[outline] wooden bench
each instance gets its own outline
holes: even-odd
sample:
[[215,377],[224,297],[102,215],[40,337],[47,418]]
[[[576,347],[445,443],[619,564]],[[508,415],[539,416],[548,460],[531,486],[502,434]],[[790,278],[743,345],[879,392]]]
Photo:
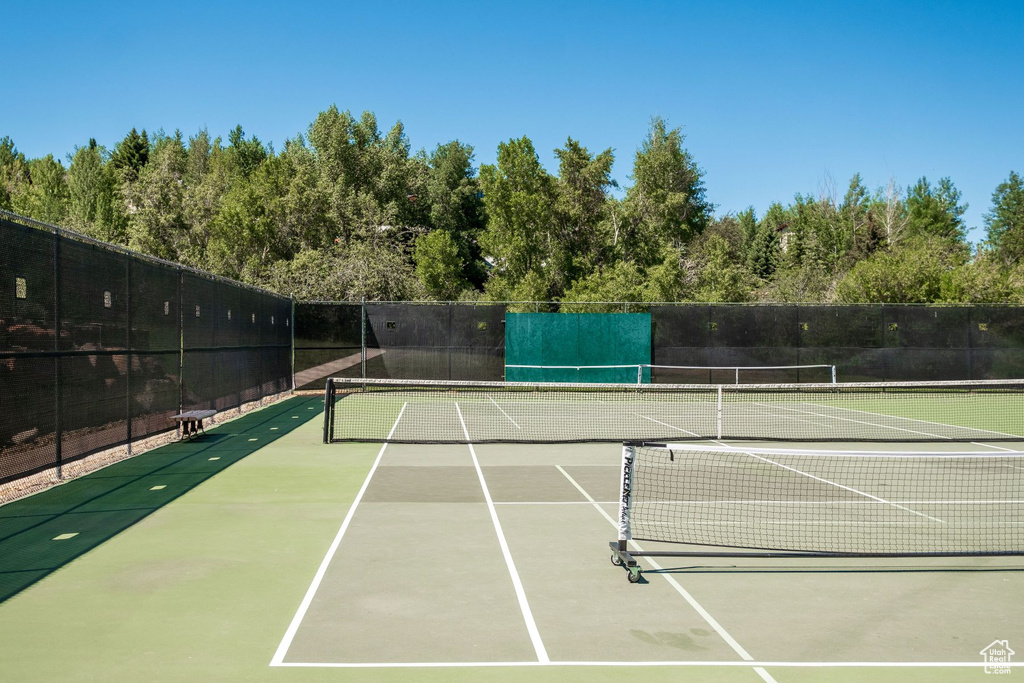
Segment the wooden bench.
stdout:
[[211,417],[216,414],[216,410],[195,410],[191,411],[185,411],[170,418],[180,424],[182,433],[181,440],[190,439],[200,433],[205,434],[203,427],[203,420]]

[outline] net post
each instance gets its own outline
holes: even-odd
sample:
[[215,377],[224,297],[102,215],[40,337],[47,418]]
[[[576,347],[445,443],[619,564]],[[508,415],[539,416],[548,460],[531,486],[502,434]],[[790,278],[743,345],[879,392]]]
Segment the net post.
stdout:
[[625,551],[627,541],[631,539],[630,518],[632,497],[633,477],[636,449],[634,444],[624,443],[622,450],[622,458],[621,471],[622,475],[620,503],[618,521],[618,544],[619,550]]
[[333,378],[327,378],[324,396],[324,412],[323,435],[323,443],[330,443],[331,439],[331,427],[333,423],[333,409],[334,385]]
[[739,383],[739,372],[740,370],[738,366],[736,369],[735,367],[735,384],[738,385]]
[[837,382],[837,375],[836,366],[832,364],[831,369],[831,380],[832,384],[836,384]]
[[717,422],[717,438],[721,441],[723,430],[722,426],[723,420],[723,389],[722,385],[717,385],[717,408],[716,412]]

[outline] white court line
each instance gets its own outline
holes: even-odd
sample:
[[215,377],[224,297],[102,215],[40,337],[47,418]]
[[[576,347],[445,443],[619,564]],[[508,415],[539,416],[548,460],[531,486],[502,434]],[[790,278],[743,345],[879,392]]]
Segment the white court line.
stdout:
[[[822,417],[834,420],[849,422],[875,427],[883,427],[889,429],[911,433],[943,440],[949,440],[951,437],[915,430],[888,425],[847,418],[799,409],[761,403],[755,403],[755,405],[759,405],[767,408],[771,408]],[[894,417],[881,414],[869,413],[872,415],[876,415],[880,417]]]
[[1004,451],[1011,452],[1019,452],[1015,449],[1009,448],[986,443],[982,442],[971,442],[972,445],[982,446],[988,448]]
[[[995,445],[982,442],[970,442],[974,445],[981,446],[1002,451],[1012,452],[1014,453],[1019,452],[1015,449],[1013,449]],[[1012,469],[1015,469],[1024,471],[1024,467],[1018,466],[1019,465],[1006,464],[1005,466]]]
[[[489,395],[487,397],[491,402],[517,429],[521,429],[520,425],[508,415],[494,399]],[[467,439],[469,438],[467,433]]]
[[[851,422],[923,435],[946,440],[950,440],[950,437],[887,425],[834,416],[816,412],[806,411],[761,403],[757,403],[757,405],[838,420]],[[911,418],[907,418],[866,411],[830,406],[821,406],[817,404],[804,402],[800,405],[811,405],[824,408],[834,408],[882,418],[894,418],[938,426],[957,427],[956,425],[950,425]],[[945,523],[944,521],[916,511],[910,508],[878,498],[851,488],[850,490],[873,499],[893,506],[940,523]],[[977,442],[971,444],[1005,451],[1014,452],[1013,449]],[[765,459],[765,461],[807,476],[818,479],[809,474]],[[986,430],[979,430],[975,429],[972,431],[985,431],[989,433],[1005,435],[1005,433]],[[822,479],[821,481],[845,488],[837,483]],[[1007,465],[1008,468],[1023,469],[1013,465]]]
[[[741,658],[746,661],[753,661],[753,657],[718,623],[674,577],[669,574],[661,574],[684,599]],[[614,528],[618,528],[616,521],[594,500],[592,496],[569,475],[559,464],[555,466],[568,480]],[[762,667],[755,667],[754,671],[767,683],[777,683],[773,677]],[[663,569],[653,558],[647,557],[647,561],[656,570]],[[642,552],[642,548],[634,541],[629,541],[638,551]]]
[[[1013,449],[995,445],[982,442],[971,442],[972,445],[981,446],[997,450],[1017,453],[1017,449]],[[1008,468],[1024,471],[1024,467],[1008,464],[1004,465]]]
[[[496,662],[492,661],[474,662],[407,662],[385,663],[370,662],[362,663],[285,663],[280,666],[302,668],[468,668],[545,667],[638,667],[642,666],[659,667],[755,667],[757,671],[769,667],[832,668],[981,668],[987,665],[984,661],[958,662],[880,662],[858,661],[852,662],[830,661],[809,662],[805,661],[761,661],[757,660],[741,661],[676,661],[552,661],[546,662],[520,661]],[[999,666],[1019,668],[1024,667],[1024,662],[1010,662]]]
[[811,405],[819,407],[826,407],[838,410],[842,410],[875,416],[888,417],[892,417],[903,420],[937,426],[950,427],[970,431],[1020,438],[1021,435],[1013,434],[997,431],[970,427],[919,419],[874,412],[829,405],[825,406],[811,402],[803,402],[802,405]]
[[[488,488],[472,443],[467,443],[473,461],[503,556],[505,560],[528,632],[539,662],[546,663],[550,661],[529,605],[528,600],[497,515],[496,509]],[[458,402],[454,402],[467,442],[471,440]]]
[[910,508],[884,499],[848,486],[837,483],[780,463],[753,453],[744,451],[740,448],[735,452],[743,454],[784,469],[807,477],[820,482],[832,485],[832,486],[858,494],[867,498],[928,519],[943,524],[947,523],[944,520],[919,512]]
[[633,414],[645,419],[646,419],[663,426],[688,434],[697,437],[701,436],[700,435],[690,431],[677,427],[655,419],[639,413],[635,413]]
[[[333,558],[361,500],[382,458],[388,444],[386,440],[382,445],[370,470],[347,513],[340,528],[319,567],[297,611],[287,629],[271,661],[270,666],[285,666],[283,660],[311,603]],[[406,401],[402,407],[388,435],[388,440],[393,435],[408,404]]]
[[[589,505],[592,503],[585,501],[499,501],[494,503],[497,506],[570,506],[582,505]],[[601,504],[616,505],[616,501],[602,501]]]
[[[789,415],[777,413],[771,413],[772,418],[789,423],[799,423],[809,425],[816,428],[821,427],[830,427],[832,424],[827,416],[816,416],[821,419],[812,419],[805,417],[799,417],[795,415]],[[748,411],[744,410],[754,419],[759,419],[763,417],[765,411],[752,408]],[[737,407],[730,408],[729,415],[729,420],[735,420],[737,415]],[[743,411],[738,414],[742,415]]]
[[[710,440],[714,443],[731,448],[736,448],[736,452],[744,454],[793,472],[810,478],[866,497],[877,502],[880,502],[942,524],[946,523],[944,520],[922,513],[905,506],[900,505],[844,485],[825,479],[810,474],[743,450],[742,447],[735,447],[718,440]],[[664,423],[660,423],[669,427],[673,426]],[[847,418],[835,418],[837,419],[848,420]]]
[[[944,521],[924,514],[903,506],[885,500],[850,487],[845,486],[778,463],[742,450],[742,447],[730,446],[724,442],[712,439],[711,442],[737,449],[737,451],[791,471],[834,486],[859,494],[875,501],[887,504],[940,523],[945,523]],[[867,425],[889,427],[886,425],[877,425],[848,418],[843,418],[805,411],[760,403],[754,403],[758,405],[808,414],[826,418],[854,422]],[[643,415],[639,415],[661,425],[697,436],[693,433],[666,423],[655,420]],[[890,428],[931,436],[937,436],[921,432],[916,432],[895,427]]]

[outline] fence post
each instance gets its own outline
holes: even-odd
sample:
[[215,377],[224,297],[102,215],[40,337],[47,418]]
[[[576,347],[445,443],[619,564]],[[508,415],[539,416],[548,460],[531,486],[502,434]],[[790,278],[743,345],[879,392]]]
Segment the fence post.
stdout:
[[126,377],[126,384],[127,456],[132,457],[132,442],[133,438],[132,421],[132,371],[133,359],[131,334],[132,312],[132,301],[131,294],[132,282],[131,278],[132,262],[130,254],[125,253],[126,270],[125,291],[126,333],[125,342]]
[[361,340],[361,378],[366,379],[366,302],[365,297],[361,297],[361,303],[360,318],[361,322],[360,326]]
[[975,380],[974,363],[974,336],[973,332],[974,328],[974,316],[975,310],[972,306],[967,308],[967,371],[967,379],[971,380]]
[[290,344],[291,366],[291,376],[292,380],[291,385],[291,389],[294,393],[295,387],[295,308],[294,293],[290,293],[290,329],[291,333]]
[[178,413],[183,412],[185,407],[184,400],[184,353],[185,348],[184,327],[183,322],[184,318],[183,309],[184,302],[183,291],[183,271],[180,265],[176,268],[178,277],[177,296],[176,303],[177,307],[179,331],[179,396]]
[[59,481],[62,477],[62,373],[61,369],[62,359],[60,343],[61,331],[61,237],[59,228],[55,228],[54,234],[53,267],[54,297],[54,342],[55,416],[55,441],[55,460],[56,474]]
[[447,304],[448,314],[447,337],[447,356],[448,366],[447,379],[452,380],[452,345],[453,323],[453,305],[450,300]]

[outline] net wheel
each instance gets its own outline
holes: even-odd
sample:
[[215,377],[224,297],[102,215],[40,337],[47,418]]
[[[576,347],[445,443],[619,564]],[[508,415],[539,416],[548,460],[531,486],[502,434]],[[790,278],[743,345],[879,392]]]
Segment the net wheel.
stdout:
[[610,557],[611,563],[615,566],[622,566],[623,562],[621,558],[616,553],[612,553]]
[[635,572],[635,573],[631,571],[627,573],[627,577],[629,582],[634,584],[640,582],[641,575],[639,571]]

